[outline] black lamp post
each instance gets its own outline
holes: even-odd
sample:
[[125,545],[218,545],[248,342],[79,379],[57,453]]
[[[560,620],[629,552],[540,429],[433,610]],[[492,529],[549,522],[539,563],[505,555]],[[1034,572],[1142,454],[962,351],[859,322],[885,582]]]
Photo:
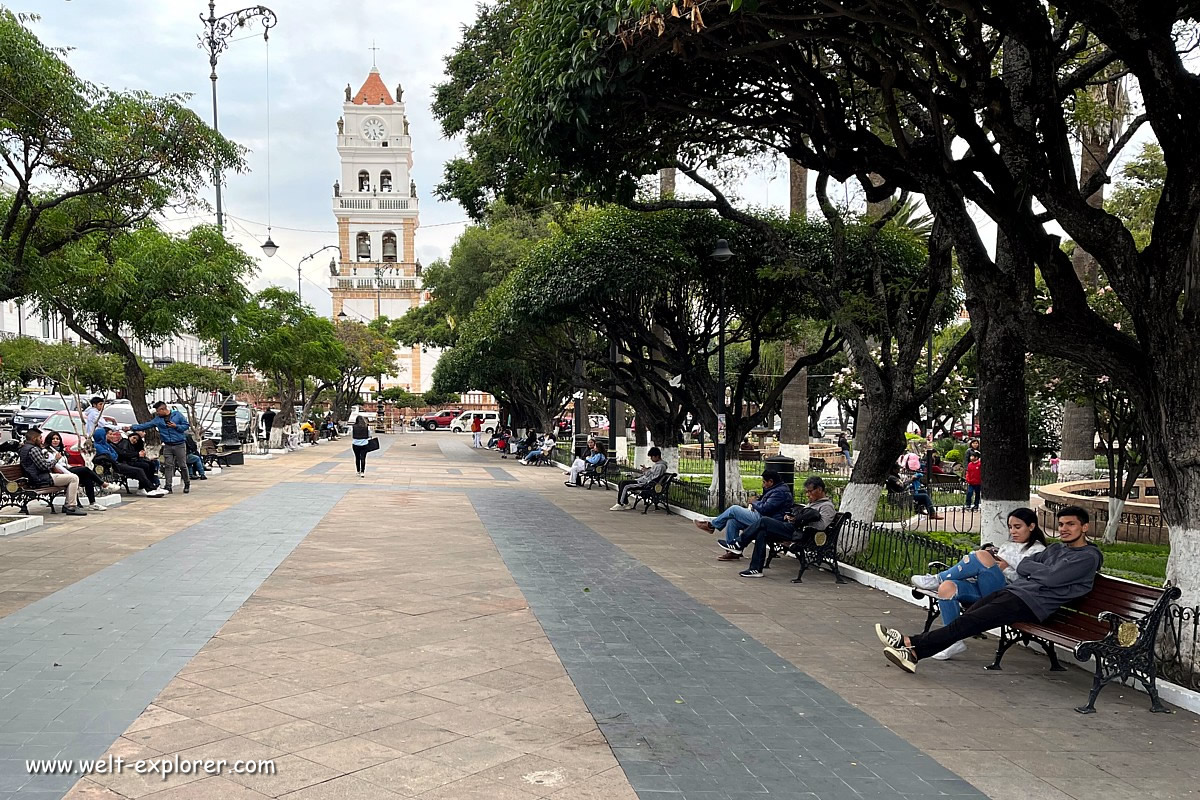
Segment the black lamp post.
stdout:
[[[232,36],[257,19],[262,23],[264,40],[269,39],[269,30],[277,24],[277,17],[271,9],[261,5],[245,8],[219,17],[215,16],[215,0],[209,0],[209,16],[199,15],[206,29],[199,37],[199,47],[209,55],[213,119],[213,129],[218,132],[217,65],[219,56],[227,47]],[[231,391],[226,391],[221,405],[222,425],[222,447],[227,453],[228,464],[243,464],[236,420],[236,402]],[[214,163],[213,176],[215,193],[216,223],[219,230],[223,231],[223,213],[221,175],[218,166]],[[229,370],[232,379],[233,372],[229,357],[229,342],[227,333],[223,333],[221,339],[221,355],[223,367]],[[268,235],[267,241],[262,245],[264,254],[268,257],[274,256],[277,251],[277,246]]]
[[[726,468],[725,457],[727,445],[726,441],[727,435],[725,392],[725,338],[726,310],[724,273],[720,277],[720,288],[718,318],[718,363],[719,383],[717,395],[717,412],[718,420],[715,453],[718,460],[718,485],[719,507],[722,511],[726,506]],[[710,256],[717,262],[722,264],[734,256],[726,239],[720,238]]]

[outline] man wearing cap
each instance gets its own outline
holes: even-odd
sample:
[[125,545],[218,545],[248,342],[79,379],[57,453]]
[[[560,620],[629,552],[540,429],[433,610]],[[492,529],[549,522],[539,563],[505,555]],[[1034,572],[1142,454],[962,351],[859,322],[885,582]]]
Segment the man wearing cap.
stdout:
[[187,464],[186,435],[189,425],[185,417],[177,411],[171,409],[165,402],[159,401],[154,404],[155,415],[149,422],[132,425],[131,430],[141,431],[157,427],[163,443],[163,456],[166,493],[171,493],[175,469],[179,469],[182,475],[185,494],[190,492],[190,474]]

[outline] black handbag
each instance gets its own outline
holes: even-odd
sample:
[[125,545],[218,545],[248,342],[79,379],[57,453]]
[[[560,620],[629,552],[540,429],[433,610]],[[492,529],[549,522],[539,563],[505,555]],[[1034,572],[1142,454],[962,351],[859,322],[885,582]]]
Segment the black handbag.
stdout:
[[368,441],[365,452],[371,452],[376,451],[380,449],[380,443],[378,437],[371,437]]

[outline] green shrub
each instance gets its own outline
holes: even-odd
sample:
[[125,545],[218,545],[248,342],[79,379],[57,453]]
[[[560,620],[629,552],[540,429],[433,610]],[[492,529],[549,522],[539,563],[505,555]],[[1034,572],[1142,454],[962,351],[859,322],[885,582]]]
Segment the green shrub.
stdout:
[[905,437],[906,443],[919,442],[923,442],[925,441],[924,437],[919,434],[909,432],[905,432]]
[[955,463],[961,463],[965,454],[963,450],[958,448],[954,448],[945,453],[943,457],[946,462]]
[[934,447],[937,452],[943,456],[951,450],[955,448],[958,443],[957,440],[950,437],[944,437],[935,441]]

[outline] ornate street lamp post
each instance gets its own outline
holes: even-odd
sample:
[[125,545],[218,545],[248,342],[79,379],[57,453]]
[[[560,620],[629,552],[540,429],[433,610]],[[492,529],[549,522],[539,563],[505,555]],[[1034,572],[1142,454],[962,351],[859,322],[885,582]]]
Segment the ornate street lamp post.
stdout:
[[[717,424],[715,454],[718,460],[718,483],[719,509],[723,510],[726,506],[726,440],[727,434],[726,409],[725,338],[726,314],[725,282],[723,273],[720,280],[720,290],[718,320],[718,363],[719,383],[717,395]],[[723,264],[735,255],[729,248],[727,239],[719,239],[711,256],[716,262]]]
[[[269,30],[277,24],[277,17],[273,11],[262,5],[245,8],[219,17],[215,16],[215,0],[209,0],[209,16],[199,15],[206,29],[199,37],[199,47],[209,55],[213,118],[213,129],[218,132],[217,66],[219,55],[227,48],[232,35],[257,19],[263,24],[264,40],[269,39]],[[225,394],[221,408],[221,443],[231,464],[243,463],[239,437],[237,431],[236,411],[237,405],[231,390]],[[216,221],[218,229],[223,231],[223,214],[221,176],[219,168],[214,164],[213,174],[215,193]],[[222,365],[228,369],[232,379],[233,371],[230,362],[228,333],[224,333],[221,339],[221,353]],[[264,254],[273,257],[278,247],[269,237],[263,245]]]

